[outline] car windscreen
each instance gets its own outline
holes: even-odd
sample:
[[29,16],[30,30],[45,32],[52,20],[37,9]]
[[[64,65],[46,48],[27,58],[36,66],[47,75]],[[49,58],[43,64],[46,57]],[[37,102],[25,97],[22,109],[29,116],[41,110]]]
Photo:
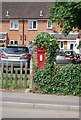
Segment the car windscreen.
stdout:
[[7,47],[5,50],[6,53],[9,54],[18,54],[29,53],[29,51],[27,47]]

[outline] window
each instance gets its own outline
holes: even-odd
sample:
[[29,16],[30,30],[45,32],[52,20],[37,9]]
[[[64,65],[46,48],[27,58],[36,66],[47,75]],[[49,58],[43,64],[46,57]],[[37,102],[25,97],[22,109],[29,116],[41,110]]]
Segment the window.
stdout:
[[18,20],[11,20],[10,23],[10,29],[13,30],[18,30]]
[[60,43],[60,48],[63,49],[64,47],[64,42],[62,40]]
[[13,45],[14,44],[18,44],[18,41],[16,40],[10,40],[10,44]]
[[10,41],[10,44],[14,44],[14,41]]
[[21,54],[25,53],[29,53],[29,51],[27,47],[19,46],[7,46],[7,48],[5,50],[6,53],[11,54],[20,54],[23,53]]
[[14,41],[14,44],[18,44],[18,41]]
[[52,29],[52,22],[53,21],[49,20],[47,22],[47,27],[48,29]]
[[36,30],[37,28],[37,21],[35,20],[31,21],[33,20],[29,20],[28,23],[28,29],[31,30]]

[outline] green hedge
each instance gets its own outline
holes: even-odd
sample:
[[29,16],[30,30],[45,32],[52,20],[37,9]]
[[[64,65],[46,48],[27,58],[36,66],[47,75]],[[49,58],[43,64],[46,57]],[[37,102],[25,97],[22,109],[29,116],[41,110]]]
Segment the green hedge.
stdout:
[[38,87],[40,88],[42,93],[55,94],[71,95],[81,95],[81,64],[76,64],[78,65],[72,64],[71,65],[61,66],[55,65],[54,70],[50,67],[52,65],[48,65],[46,66],[42,69],[40,69],[35,66],[34,65],[34,70],[33,79],[36,84],[37,82]]
[[74,64],[70,65],[62,66],[58,66],[54,64],[56,60],[58,45],[56,38],[54,38],[50,35],[48,33],[42,32],[38,34],[34,40],[36,46],[39,46],[45,48],[46,52],[46,56],[45,61],[44,68],[40,69],[35,66],[34,65],[34,70],[33,79],[43,93],[56,94],[62,94],[66,95],[70,94],[75,95],[81,95],[81,89],[80,91],[81,87],[81,64],[73,65]]

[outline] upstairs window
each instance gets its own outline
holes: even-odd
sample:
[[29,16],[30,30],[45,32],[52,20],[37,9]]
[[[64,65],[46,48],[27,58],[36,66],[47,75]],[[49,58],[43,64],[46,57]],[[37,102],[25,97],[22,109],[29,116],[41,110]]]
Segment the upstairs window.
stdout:
[[18,30],[18,20],[11,20],[10,23],[10,30]]
[[28,29],[31,30],[37,30],[37,21],[35,20],[31,21],[33,20],[29,20],[28,23]]
[[52,29],[52,22],[53,21],[49,20],[47,22],[47,29]]

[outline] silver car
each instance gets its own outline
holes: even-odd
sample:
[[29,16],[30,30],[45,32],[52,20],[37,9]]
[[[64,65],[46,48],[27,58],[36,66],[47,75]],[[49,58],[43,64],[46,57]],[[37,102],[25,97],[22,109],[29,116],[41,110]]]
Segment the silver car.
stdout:
[[30,62],[31,54],[29,54],[29,50],[28,47],[27,47],[24,45],[11,45],[7,46],[5,50],[2,52],[1,57],[1,61],[5,62],[4,63],[4,66],[8,61],[8,64],[10,67],[13,61],[13,66],[16,67],[20,67],[20,62],[24,63],[23,64],[24,66],[26,62]]
[[1,57],[1,53],[7,48],[3,47],[0,47],[0,59]]
[[57,54],[56,61],[57,64],[63,64],[61,65],[65,64],[69,64],[76,63],[76,55],[75,51],[71,50],[59,50]]
[[1,65],[1,53],[7,48],[4,47],[0,47],[0,67]]

